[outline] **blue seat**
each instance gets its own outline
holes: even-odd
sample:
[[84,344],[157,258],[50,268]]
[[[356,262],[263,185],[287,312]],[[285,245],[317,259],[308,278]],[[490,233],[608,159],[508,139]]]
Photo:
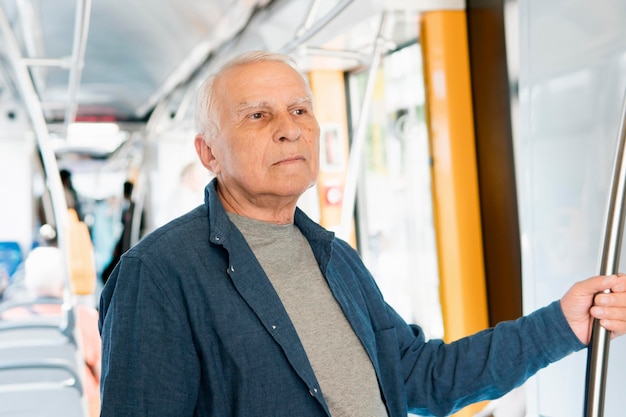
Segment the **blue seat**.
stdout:
[[23,256],[22,251],[18,243],[14,241],[0,241],[0,268],[4,268],[8,274],[9,278],[11,277],[23,260]]

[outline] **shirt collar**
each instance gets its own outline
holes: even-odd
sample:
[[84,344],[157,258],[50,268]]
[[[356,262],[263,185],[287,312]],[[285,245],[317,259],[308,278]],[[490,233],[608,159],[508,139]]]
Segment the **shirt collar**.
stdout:
[[[214,243],[221,244],[228,236],[234,226],[228,217],[217,191],[217,178],[215,178],[205,187],[205,203],[208,207],[210,231],[210,240]],[[296,208],[294,222],[312,246],[319,244],[325,246],[330,244],[334,238],[334,233],[325,229],[321,226],[312,220],[300,209]]]

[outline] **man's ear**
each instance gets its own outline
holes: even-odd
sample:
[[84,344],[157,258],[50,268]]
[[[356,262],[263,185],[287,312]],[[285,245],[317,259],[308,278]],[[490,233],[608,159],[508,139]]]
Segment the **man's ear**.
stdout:
[[206,142],[202,133],[198,133],[195,138],[194,144],[198,156],[203,166],[216,175],[219,173],[219,164],[212,151],[210,146]]

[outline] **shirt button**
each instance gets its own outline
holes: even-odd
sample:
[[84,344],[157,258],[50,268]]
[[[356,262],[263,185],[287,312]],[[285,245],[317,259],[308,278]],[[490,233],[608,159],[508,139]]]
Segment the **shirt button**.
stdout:
[[315,396],[316,395],[318,390],[316,389],[318,388],[314,388],[309,391],[309,392],[311,396]]
[[234,272],[234,267],[232,264],[230,267],[230,271],[233,272]]

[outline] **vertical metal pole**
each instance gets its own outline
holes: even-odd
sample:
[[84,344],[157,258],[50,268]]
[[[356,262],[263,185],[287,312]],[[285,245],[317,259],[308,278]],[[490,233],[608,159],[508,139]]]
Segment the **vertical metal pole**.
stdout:
[[363,158],[363,150],[365,146],[367,125],[369,122],[369,113],[371,105],[377,73],[380,67],[384,44],[382,36],[387,19],[387,13],[385,12],[381,15],[381,19],[375,46],[372,55],[372,60],[368,72],[366,86],[358,122],[353,137],[350,149],[348,167],[345,183],[343,200],[341,210],[341,217],[339,229],[336,235],[345,240],[349,240],[355,208],[357,183],[361,170],[361,165]]
[[[625,153],[626,133],[626,93],[625,91],[621,122],[618,137],[618,144],[609,199],[600,270],[600,275],[610,275],[618,272],[624,217],[624,201],[626,185],[626,157]],[[610,340],[610,335],[607,330],[600,326],[599,321],[595,318],[592,329],[591,338],[588,350],[588,356],[586,382],[585,417],[602,417],[604,413],[604,399]],[[607,288],[604,292],[610,292]]]
[[[57,246],[65,255],[66,277],[65,275],[66,288],[70,288],[69,275],[69,260],[67,255],[69,242],[67,231],[68,224],[67,203],[64,190],[59,173],[56,157],[51,142],[47,125],[40,102],[28,69],[22,58],[19,47],[8,20],[1,7],[0,10],[0,34],[4,39],[4,47],[15,77],[17,86],[27,109],[37,141],[47,182],[50,192],[56,226]],[[63,308],[66,313],[64,317],[64,330],[73,334],[75,330],[74,309],[66,296]]]
[[67,244],[66,231],[68,222],[67,217],[67,204],[63,187],[60,177],[55,153],[51,143],[48,129],[39,98],[31,79],[29,71],[22,58],[19,46],[11,28],[9,21],[0,7],[0,34],[4,39],[4,48],[15,77],[17,87],[25,104],[35,133],[41,155],[44,170],[50,192],[56,225],[57,240],[59,248],[67,254]]

